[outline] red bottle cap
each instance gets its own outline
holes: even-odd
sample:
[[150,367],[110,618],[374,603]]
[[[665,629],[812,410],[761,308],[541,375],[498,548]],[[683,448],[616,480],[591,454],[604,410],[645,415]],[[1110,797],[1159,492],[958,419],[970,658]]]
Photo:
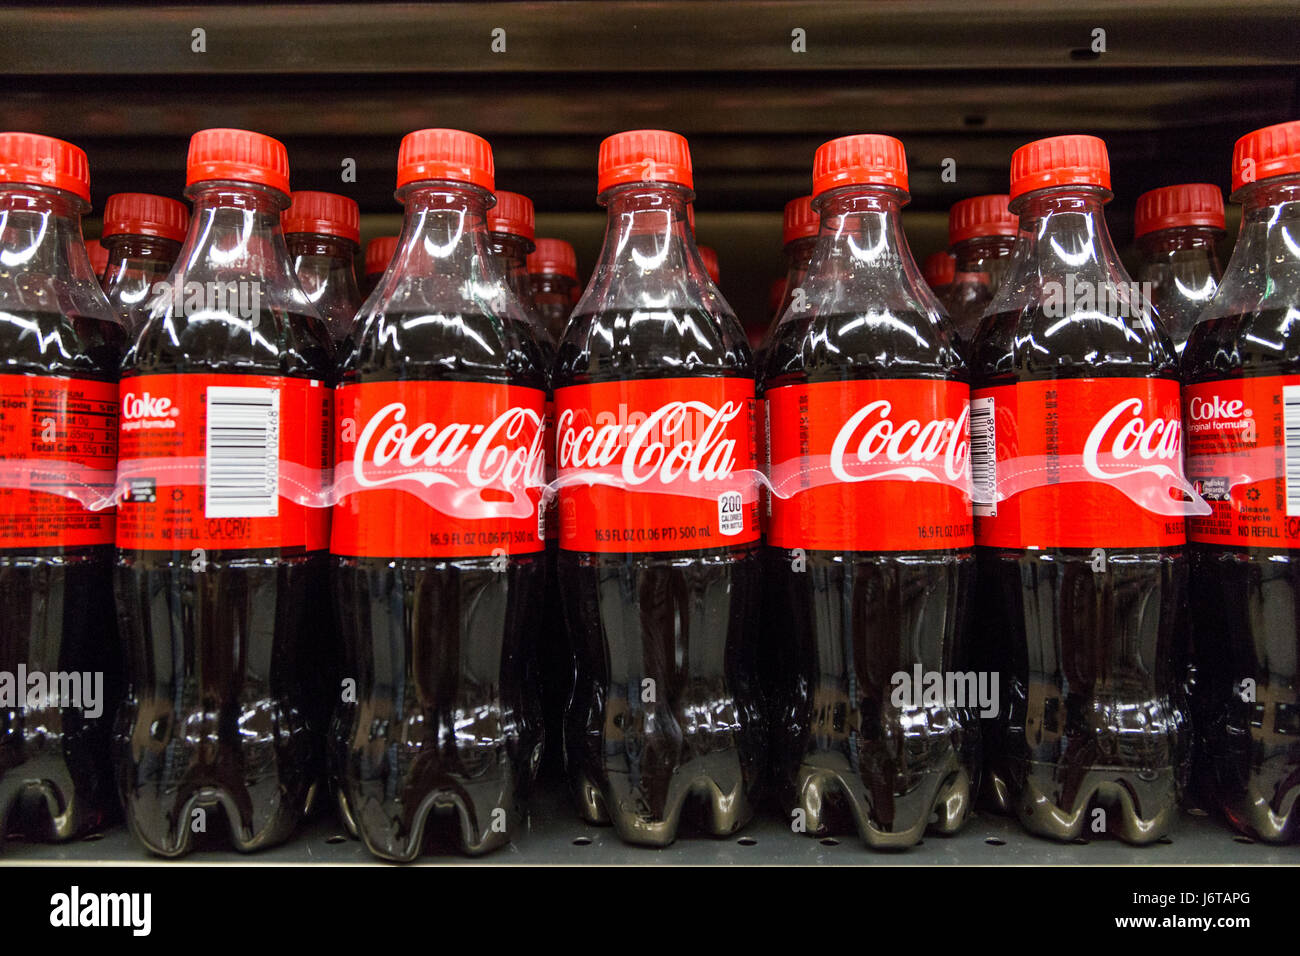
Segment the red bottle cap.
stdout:
[[288,195],[290,191],[287,151],[282,143],[266,135],[241,129],[216,128],[198,131],[190,140],[187,162],[186,186],[205,181],[231,181],[253,183],[270,187]]
[[894,137],[880,134],[856,134],[831,140],[818,148],[814,156],[813,187],[812,196],[817,196],[830,189],[846,185],[886,185],[908,190],[908,178],[905,151],[902,143]]
[[1233,192],[1248,184],[1267,178],[1300,172],[1300,119],[1263,128],[1249,133],[1239,139],[1234,146],[1232,166],[1232,188]]
[[1175,185],[1148,191],[1138,198],[1135,211],[1135,238],[1163,229],[1191,226],[1208,226],[1220,230],[1225,230],[1224,202],[1219,187],[1212,184],[1197,183]]
[[570,243],[556,238],[535,238],[535,251],[527,256],[527,271],[531,274],[556,274],[570,277],[576,282],[578,277],[577,270],[576,254]]
[[285,234],[313,234],[337,236],[359,244],[360,237],[358,204],[350,198],[328,192],[312,191],[298,191],[291,194],[291,206],[282,215],[282,227]]
[[813,197],[810,195],[797,198],[786,203],[783,215],[783,247],[801,239],[816,236],[819,230],[820,222],[818,214],[813,211],[811,203]]
[[706,246],[697,246],[698,250],[707,272],[716,285],[720,280],[720,274],[717,254],[715,250]]
[[475,134],[455,129],[424,129],[409,133],[402,139],[399,149],[397,176],[397,188],[419,181],[442,180],[466,183],[491,191],[495,188],[493,152],[488,142]]
[[87,240],[85,244],[88,252],[94,273],[97,277],[103,275],[107,267],[109,256],[108,252],[98,240]]
[[72,193],[86,202],[90,201],[88,160],[85,152],[73,144],[47,136],[17,132],[2,132],[0,136],[0,182],[29,184],[61,189]]
[[535,236],[535,216],[533,203],[530,199],[520,194],[499,189],[496,193],[496,203],[487,213],[488,228],[489,232],[520,237],[532,241]]
[[398,244],[399,236],[386,236],[373,239],[367,244],[364,257],[365,274],[368,276],[383,273],[395,254]]
[[1008,210],[1009,196],[1004,194],[993,194],[973,197],[962,200],[952,206],[949,213],[949,246],[968,239],[997,236],[1016,236],[1019,218]]
[[687,139],[676,133],[659,130],[635,130],[616,134],[605,139],[600,145],[598,163],[598,194],[620,184],[649,182],[670,183],[693,188],[692,166]]
[[1107,149],[1104,141],[1096,136],[1074,134],[1045,138],[1022,146],[1014,152],[1011,163],[1009,199],[1013,200],[1026,193],[1047,187],[1069,185],[1090,185],[1110,189],[1110,171]]
[[950,284],[954,281],[956,273],[956,265],[954,256],[950,252],[941,251],[930,254],[924,261],[922,270],[925,281],[933,288]]
[[187,207],[181,202],[158,195],[138,193],[119,193],[109,197],[105,204],[102,237],[121,234],[159,237],[179,242],[184,240],[188,228],[189,214]]

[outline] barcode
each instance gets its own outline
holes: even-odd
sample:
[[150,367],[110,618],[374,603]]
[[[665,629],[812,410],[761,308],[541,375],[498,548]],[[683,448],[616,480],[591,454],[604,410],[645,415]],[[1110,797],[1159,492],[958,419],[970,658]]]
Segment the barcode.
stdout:
[[1286,516],[1300,515],[1300,385],[1283,386],[1283,407],[1285,471]]
[[970,405],[970,458],[974,498],[973,511],[978,517],[995,517],[997,513],[996,498],[996,433],[994,397],[972,398]]
[[205,470],[206,518],[273,517],[278,515],[278,478],[280,403],[279,390],[274,388],[209,387],[207,391],[207,436]]

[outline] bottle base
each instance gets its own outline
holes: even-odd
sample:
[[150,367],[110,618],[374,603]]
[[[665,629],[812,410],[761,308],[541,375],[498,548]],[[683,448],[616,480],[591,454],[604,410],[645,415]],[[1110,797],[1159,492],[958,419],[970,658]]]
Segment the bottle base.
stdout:
[[1021,785],[1010,791],[1014,813],[1025,830],[1034,835],[1065,842],[1073,842],[1103,835],[1112,835],[1129,844],[1140,845],[1154,843],[1166,835],[1177,817],[1179,808],[1174,770],[1166,769],[1141,776],[1131,770],[1096,768],[1084,770],[1077,781],[1064,792],[1062,786],[1042,787],[1038,781],[1058,779],[1061,768],[1048,764],[1030,764]]

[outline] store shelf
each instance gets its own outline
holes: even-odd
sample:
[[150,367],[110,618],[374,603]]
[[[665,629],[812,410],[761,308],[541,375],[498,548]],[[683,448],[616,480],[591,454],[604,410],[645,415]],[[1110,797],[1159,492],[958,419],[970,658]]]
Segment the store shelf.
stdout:
[[[873,852],[850,833],[822,839],[792,832],[774,812],[765,812],[738,834],[722,839],[695,834],[685,827],[676,844],[663,850],[623,845],[612,829],[588,826],[578,820],[558,787],[550,787],[533,800],[528,831],[506,847],[480,858],[465,858],[446,845],[421,858],[420,864],[499,864],[708,865],[743,864],[775,865],[1121,865],[1300,864],[1300,846],[1269,846],[1236,835],[1217,820],[1201,815],[1183,814],[1167,842],[1138,848],[1107,837],[1067,846],[1027,835],[1009,818],[980,813],[955,837],[927,836],[920,845],[903,852]],[[11,840],[0,846],[0,863],[7,865],[45,865],[94,863],[175,865],[225,863],[281,864],[368,864],[376,862],[358,841],[345,838],[343,829],[332,818],[310,821],[290,843],[251,856],[216,850],[197,851],[179,861],[162,861],[148,855],[121,826],[91,839],[58,845],[40,845]]]

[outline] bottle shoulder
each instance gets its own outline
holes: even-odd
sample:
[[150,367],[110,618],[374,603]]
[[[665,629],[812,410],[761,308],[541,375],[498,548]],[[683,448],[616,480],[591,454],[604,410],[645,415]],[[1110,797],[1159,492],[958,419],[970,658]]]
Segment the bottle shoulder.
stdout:
[[726,376],[753,377],[752,355],[737,321],[730,312],[712,313],[697,309],[656,309],[644,308],[572,314],[556,351],[555,387],[616,379]]

